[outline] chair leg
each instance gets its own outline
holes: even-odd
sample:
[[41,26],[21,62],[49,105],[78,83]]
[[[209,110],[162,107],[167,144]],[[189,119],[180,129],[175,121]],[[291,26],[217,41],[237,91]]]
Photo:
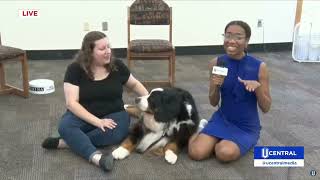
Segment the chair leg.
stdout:
[[21,59],[22,70],[23,86],[23,97],[27,98],[29,95],[29,81],[28,83],[29,78],[28,71],[28,66],[26,53],[25,52],[23,56],[21,56]]
[[170,57],[169,64],[170,64],[169,69],[169,78],[170,84],[173,88],[175,81],[175,54],[174,51]]
[[23,89],[7,84],[6,82],[4,68],[4,64],[2,63],[0,63],[0,94],[13,94],[27,98],[29,95],[28,69],[27,58],[26,53],[25,53],[19,57],[20,62],[21,62],[23,86]]
[[4,67],[3,63],[0,63],[0,87],[1,91],[3,89],[5,89],[5,83],[6,85],[5,78]]
[[19,56],[19,61],[21,62],[22,76],[22,83],[23,87],[22,89],[14,86],[13,85],[5,84],[5,93],[9,93],[24,97],[25,98],[29,97],[29,93],[28,70],[27,59],[26,54]]
[[176,54],[174,50],[173,54],[173,58],[172,73],[172,85],[173,83],[173,86],[176,81]]
[[169,84],[172,88],[172,56],[169,56],[168,61],[168,78]]
[[131,61],[129,50],[127,53],[128,67],[131,71],[132,68],[132,59]]
[[4,68],[4,64],[2,63],[0,63],[0,92],[1,96],[3,94],[8,94],[12,93],[13,89],[13,88],[6,83],[5,73]]

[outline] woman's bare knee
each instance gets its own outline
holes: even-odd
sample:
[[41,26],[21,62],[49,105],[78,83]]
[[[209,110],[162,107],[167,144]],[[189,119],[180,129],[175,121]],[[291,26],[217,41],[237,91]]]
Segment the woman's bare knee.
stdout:
[[240,151],[236,144],[234,147],[234,145],[226,143],[218,143],[215,148],[215,151],[216,157],[219,161],[224,162],[228,162],[236,160],[240,157]]
[[217,139],[211,136],[210,136],[203,134],[199,134],[198,136],[193,138],[189,143],[188,153],[190,158],[194,160],[202,160],[207,158],[211,156],[214,147],[217,142]]
[[216,149],[216,157],[219,161],[224,162],[228,162],[233,161],[237,159],[235,153],[230,151],[231,150],[227,150],[217,151]]
[[197,160],[198,161],[203,160],[209,157],[210,155],[210,153],[209,153],[201,147],[197,146],[189,146],[188,150],[188,154],[191,159],[193,160]]

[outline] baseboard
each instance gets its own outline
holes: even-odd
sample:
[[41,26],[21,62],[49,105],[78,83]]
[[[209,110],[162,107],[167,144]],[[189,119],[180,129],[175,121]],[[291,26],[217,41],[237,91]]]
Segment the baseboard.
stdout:
[[[27,55],[29,60],[57,60],[72,59],[74,56],[78,51],[77,49],[70,49],[68,50],[27,50]],[[175,47],[176,49],[176,55],[201,55],[220,54],[224,53],[223,47],[220,45],[216,45],[212,46],[181,46]],[[283,43],[278,43],[256,44],[251,44],[249,45],[248,52],[273,52],[291,50],[292,48],[292,42],[287,42]],[[126,48],[115,48],[111,51],[113,51],[113,56],[123,58],[127,57],[126,56]]]

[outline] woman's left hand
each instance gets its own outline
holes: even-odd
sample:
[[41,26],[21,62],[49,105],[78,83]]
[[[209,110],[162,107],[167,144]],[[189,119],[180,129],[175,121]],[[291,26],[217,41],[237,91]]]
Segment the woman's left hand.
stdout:
[[254,92],[257,88],[261,86],[261,85],[258,81],[254,80],[242,80],[239,76],[238,78],[239,82],[243,83],[247,91],[252,92]]

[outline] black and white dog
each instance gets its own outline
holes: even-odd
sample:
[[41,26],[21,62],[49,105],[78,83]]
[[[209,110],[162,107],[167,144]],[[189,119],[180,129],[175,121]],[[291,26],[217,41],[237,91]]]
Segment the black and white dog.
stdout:
[[123,159],[129,155],[135,149],[139,152],[143,152],[160,148],[163,150],[166,161],[171,164],[175,164],[177,160],[177,154],[187,143],[192,134],[196,132],[199,124],[199,118],[196,106],[193,98],[191,94],[185,90],[178,88],[156,88],[151,91],[149,95],[137,98],[136,99],[136,106],[125,106],[126,110],[129,114],[142,120],[142,123],[135,124],[131,130],[128,137],[124,140],[120,146],[111,153],[115,159]]

